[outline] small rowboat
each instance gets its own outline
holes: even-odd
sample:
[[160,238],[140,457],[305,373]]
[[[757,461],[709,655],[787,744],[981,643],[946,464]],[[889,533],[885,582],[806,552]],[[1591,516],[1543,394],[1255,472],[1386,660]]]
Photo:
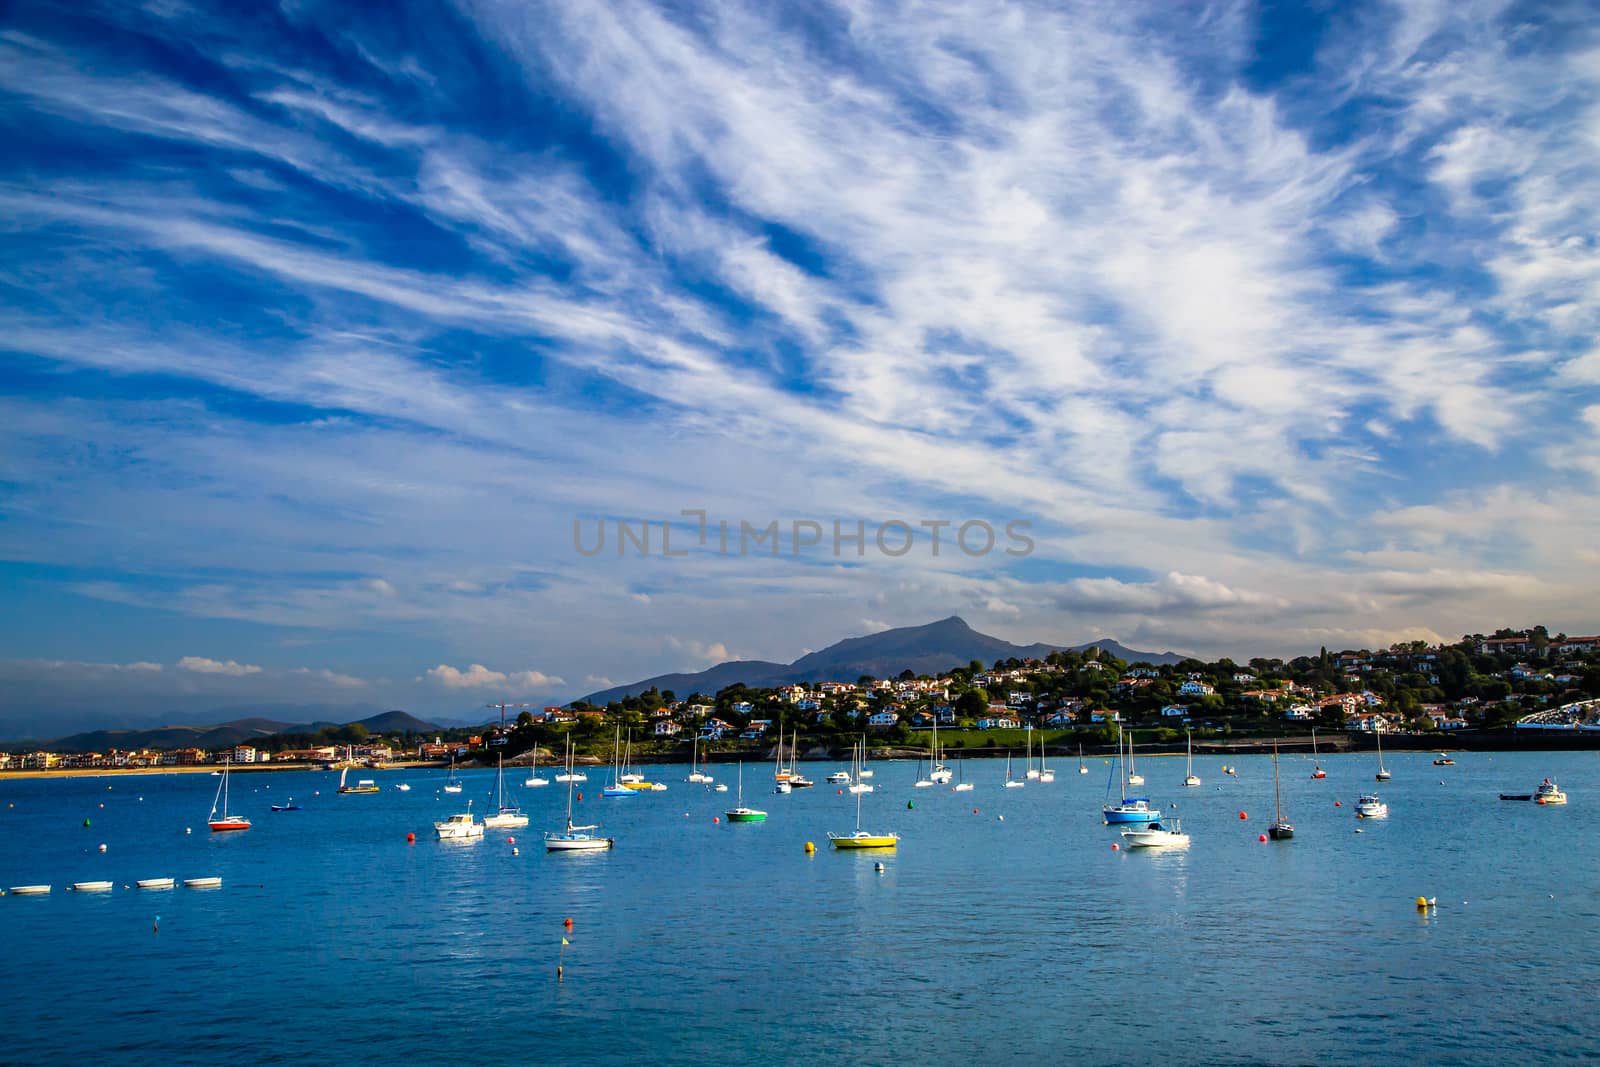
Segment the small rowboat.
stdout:
[[220,888],[222,884],[222,877],[211,876],[206,877],[188,878],[183,880],[183,884],[185,888],[195,888],[199,889],[208,888]]
[[13,895],[42,895],[50,893],[52,887],[49,885],[22,885],[10,887],[8,891]]
[[92,891],[96,892],[103,891],[111,891],[114,887],[113,881],[85,881],[73,883],[72,888],[75,891]]
[[136,887],[143,890],[161,890],[174,888],[177,879],[171,877],[136,880]]

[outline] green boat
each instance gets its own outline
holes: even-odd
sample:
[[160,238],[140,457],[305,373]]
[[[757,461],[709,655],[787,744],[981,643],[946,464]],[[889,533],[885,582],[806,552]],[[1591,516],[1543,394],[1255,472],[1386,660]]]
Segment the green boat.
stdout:
[[739,762],[737,804],[735,808],[725,811],[725,816],[730,823],[745,823],[766,821],[768,813],[761,810],[744,807],[742,799],[742,762]]

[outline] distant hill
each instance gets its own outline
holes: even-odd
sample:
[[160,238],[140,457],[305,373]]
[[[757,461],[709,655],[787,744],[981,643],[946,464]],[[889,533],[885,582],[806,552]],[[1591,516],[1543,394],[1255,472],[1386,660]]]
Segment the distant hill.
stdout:
[[[165,749],[193,747],[210,751],[230,747],[282,733],[314,733],[322,729],[351,724],[322,721],[296,723],[257,717],[249,717],[213,725],[175,725],[139,730],[100,730],[75,734],[37,744],[43,749],[66,753],[103,752],[111,748],[130,750],[142,748]],[[437,726],[399,710],[391,710],[354,721],[375,735],[409,732],[425,733],[437,730]]]
[[893,677],[908,669],[918,674],[935,674],[977,659],[987,666],[1000,659],[1042,658],[1054,651],[1096,648],[1130,662],[1141,661],[1159,665],[1179,662],[1184,656],[1170,652],[1155,653],[1129,649],[1109,639],[1072,646],[1057,646],[1040,643],[1021,646],[974,630],[960,617],[954,616],[926,625],[893,629],[861,637],[849,638],[786,665],[757,660],[724,662],[701,672],[668,674],[593,693],[582,699],[600,705],[654,688],[672,690],[680,699],[696,692],[708,695],[737,682],[753,687],[770,687],[794,682],[853,681],[862,676]]

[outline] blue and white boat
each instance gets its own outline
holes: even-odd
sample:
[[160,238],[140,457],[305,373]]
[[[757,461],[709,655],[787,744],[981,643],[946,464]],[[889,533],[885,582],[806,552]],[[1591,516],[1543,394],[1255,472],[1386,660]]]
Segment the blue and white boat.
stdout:
[[1119,786],[1119,803],[1110,803],[1110,779],[1107,785],[1107,801],[1102,810],[1106,824],[1145,824],[1157,822],[1161,817],[1161,811],[1150,807],[1149,799],[1144,797],[1127,797],[1126,790],[1127,777],[1124,773],[1122,735],[1119,725],[1118,742],[1118,761],[1113,769]]

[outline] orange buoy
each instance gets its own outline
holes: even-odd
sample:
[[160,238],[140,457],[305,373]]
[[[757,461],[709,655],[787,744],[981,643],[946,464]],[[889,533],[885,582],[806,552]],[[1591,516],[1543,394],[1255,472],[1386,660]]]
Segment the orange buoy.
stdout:
[[576,798],[579,802],[583,800],[583,794],[580,792],[576,794]]
[[565,928],[570,929],[573,927],[573,921],[570,917],[566,917],[563,924]]

